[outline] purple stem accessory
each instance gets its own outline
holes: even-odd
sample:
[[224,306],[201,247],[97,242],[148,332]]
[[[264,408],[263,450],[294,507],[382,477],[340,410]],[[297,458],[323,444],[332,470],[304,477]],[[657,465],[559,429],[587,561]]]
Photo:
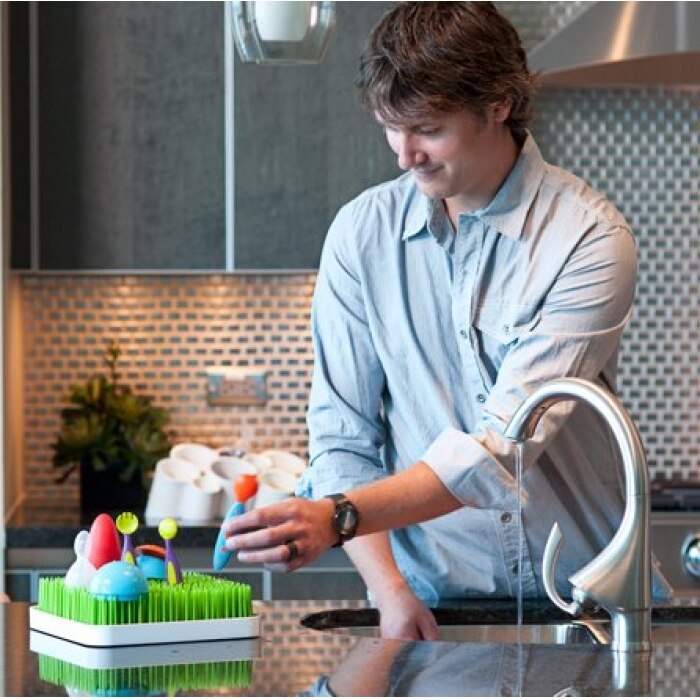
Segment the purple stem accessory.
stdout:
[[133,541],[130,534],[123,534],[122,561],[134,564],[136,563],[136,552],[133,543]]
[[174,548],[171,540],[165,540],[165,548],[166,552],[165,556],[166,564],[167,580],[170,585],[178,584],[182,582],[182,573],[179,561],[174,551]]

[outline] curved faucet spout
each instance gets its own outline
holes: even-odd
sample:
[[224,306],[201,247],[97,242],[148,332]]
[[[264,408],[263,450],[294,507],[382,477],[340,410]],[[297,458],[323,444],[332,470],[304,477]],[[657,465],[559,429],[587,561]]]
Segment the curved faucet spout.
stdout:
[[[522,442],[532,437],[543,414],[553,405],[561,401],[579,401],[591,407],[611,429],[621,454],[625,478],[626,502],[622,521],[611,541],[596,558],[569,579],[574,587],[574,597],[579,604],[589,599],[604,608],[611,616],[613,627],[612,648],[617,651],[642,651],[650,649],[651,587],[651,557],[649,533],[649,479],[645,454],[640,436],[630,416],[617,398],[606,390],[588,381],[574,378],[564,378],[547,383],[531,394],[516,411],[505,431],[506,437],[516,442]],[[563,603],[560,597],[548,588],[548,592],[555,603],[570,612],[574,608]],[[555,522],[550,540],[558,540],[550,546],[558,550],[560,535],[553,532],[559,528]],[[554,568],[556,553],[549,555],[545,551],[545,566]],[[553,570],[543,571],[544,578],[550,582],[554,580]]]

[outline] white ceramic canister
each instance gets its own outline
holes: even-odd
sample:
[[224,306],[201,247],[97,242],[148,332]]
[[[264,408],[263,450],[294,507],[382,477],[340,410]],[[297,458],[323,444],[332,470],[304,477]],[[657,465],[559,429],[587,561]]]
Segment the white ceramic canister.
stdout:
[[185,486],[201,475],[199,468],[191,462],[181,459],[169,457],[158,461],[149,493],[144,515],[147,522],[154,522],[167,517],[177,518],[179,514],[181,501]]

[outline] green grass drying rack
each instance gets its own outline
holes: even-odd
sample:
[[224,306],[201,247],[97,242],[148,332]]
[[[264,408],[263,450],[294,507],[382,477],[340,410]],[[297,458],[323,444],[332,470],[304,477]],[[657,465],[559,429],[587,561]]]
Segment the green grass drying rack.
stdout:
[[85,589],[67,589],[63,578],[41,578],[38,605],[30,608],[30,628],[35,631],[90,647],[108,647],[227,640],[259,637],[259,618],[252,612],[252,594],[250,586],[192,572],[184,574],[182,585],[171,586],[161,581],[149,581],[149,595],[133,603],[97,599]]

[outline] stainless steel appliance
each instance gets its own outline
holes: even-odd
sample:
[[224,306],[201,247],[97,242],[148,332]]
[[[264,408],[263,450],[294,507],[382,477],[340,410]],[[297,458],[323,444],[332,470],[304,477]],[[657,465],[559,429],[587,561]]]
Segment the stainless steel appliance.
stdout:
[[700,482],[689,482],[657,481],[652,484],[651,538],[653,550],[660,563],[662,571],[672,586],[677,596],[700,596]]

